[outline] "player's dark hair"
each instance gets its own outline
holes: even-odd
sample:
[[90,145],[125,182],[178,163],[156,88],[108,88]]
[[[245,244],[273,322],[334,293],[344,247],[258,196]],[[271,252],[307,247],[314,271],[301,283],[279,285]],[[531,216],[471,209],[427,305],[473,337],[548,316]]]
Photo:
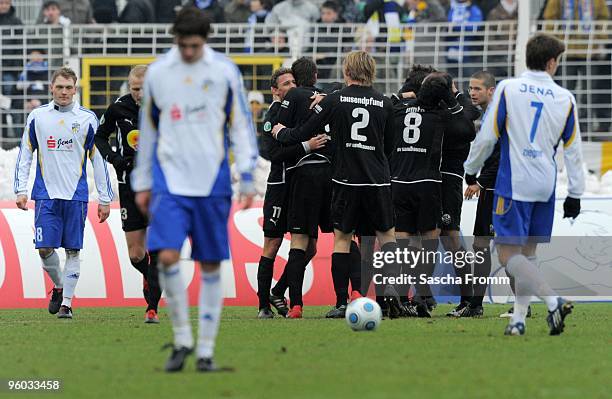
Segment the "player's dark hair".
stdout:
[[324,8],[330,9],[337,13],[340,13],[341,9],[340,4],[339,6],[338,2],[331,0],[327,0],[323,2],[321,6],[321,9]]
[[476,79],[482,81],[487,89],[491,88],[496,86],[496,78],[491,72],[484,70],[483,71],[479,71],[475,73],[471,76],[471,78]]
[[196,7],[183,7],[177,15],[171,30],[172,34],[176,36],[192,36],[196,35],[206,39],[210,31],[210,23],[209,19],[203,11]]
[[399,94],[404,93],[411,92],[418,93],[421,87],[423,80],[430,74],[438,71],[430,65],[425,65],[415,64],[412,68],[407,77],[404,83],[400,89]]
[[61,67],[53,73],[51,80],[51,84],[54,84],[55,80],[60,76],[66,79],[72,79],[75,85],[77,81],[77,76],[75,72],[70,68],[66,67]]
[[447,74],[439,72],[435,72],[428,75],[426,79],[422,83],[420,90],[417,94],[417,98],[420,104],[427,108],[433,108],[437,107],[441,100],[447,98],[451,89],[448,82]]
[[314,86],[317,80],[317,67],[314,61],[306,57],[302,57],[293,62],[291,69],[295,80],[298,87],[310,86]]
[[526,62],[528,69],[536,71],[545,71],[548,62],[552,59],[557,59],[560,55],[564,53],[566,49],[565,45],[562,41],[555,37],[547,34],[539,33],[529,39],[526,48]]
[[42,9],[45,10],[53,6],[54,6],[61,10],[61,8],[59,2],[55,0],[48,0],[43,3]]
[[274,71],[271,77],[271,81],[270,83],[272,88],[278,88],[278,81],[279,77],[285,74],[292,74],[292,70],[289,68],[281,67]]

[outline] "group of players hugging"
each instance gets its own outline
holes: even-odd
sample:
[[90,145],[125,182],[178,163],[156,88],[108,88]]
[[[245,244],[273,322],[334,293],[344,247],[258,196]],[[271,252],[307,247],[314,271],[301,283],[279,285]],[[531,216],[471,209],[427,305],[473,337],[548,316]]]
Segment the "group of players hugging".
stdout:
[[[516,84],[518,92],[533,82],[548,86],[568,103],[563,106],[566,118],[540,129],[550,129],[553,143],[543,142],[542,147],[554,152],[559,141],[564,140],[568,157],[579,159],[579,144],[572,145],[577,135],[573,97],[551,80],[564,48],[555,39],[541,35],[532,40],[527,51],[530,70],[496,97],[496,78],[488,71],[476,72],[469,81],[469,97],[458,91],[450,75],[428,66],[414,65],[398,93],[388,98],[372,88],[376,66],[372,56],[359,51],[348,54],[342,66],[346,87],[324,95],[316,88],[317,70],[313,60],[301,57],[289,67],[274,71],[271,82],[274,101],[265,118],[261,154],[272,162],[264,204],[264,246],[258,269],[259,319],[274,318],[273,306],[282,317],[299,318],[303,316],[302,288],[306,267],[316,253],[318,231],[335,234],[331,268],[336,304],[325,316],[329,318],[344,318],[348,300],[367,294],[371,283],[371,256],[376,244],[380,252],[411,251],[437,252],[441,244],[445,251],[455,254],[467,251],[459,231],[463,198],[479,197],[471,249],[483,256],[472,265],[453,265],[460,284],[461,301],[446,315],[456,317],[482,317],[486,283],[469,283],[465,276],[488,277],[491,271],[491,242],[495,235],[495,222],[504,228],[504,237],[516,236],[521,242],[501,246],[500,259],[508,264],[526,259],[530,278],[520,280],[527,286],[540,277],[531,272],[531,260],[524,248],[536,248],[528,242],[530,235],[551,236],[555,192],[545,194],[548,201],[526,203],[512,197],[512,188],[516,183],[510,176],[510,162],[517,162],[506,145],[506,168],[500,168],[500,149],[513,123],[508,122],[507,92]],[[410,296],[408,286],[377,286],[376,298],[386,317],[430,317],[436,305],[430,285],[417,278]],[[545,283],[546,293],[532,292],[545,300],[549,308],[549,322],[552,336],[563,332],[563,320],[573,306],[554,294]],[[274,262],[283,238],[288,231],[292,236],[288,260],[279,281],[272,287]],[[414,268],[400,269],[399,263],[386,265],[387,276],[403,273],[433,276],[436,259],[428,258]],[[513,318],[506,332],[510,335],[523,335],[525,317],[531,317],[528,299],[514,318],[512,309],[502,316]],[[566,217],[576,217],[579,212],[580,179],[576,176],[574,199],[570,193],[564,207]],[[491,132],[477,134],[485,136],[473,155],[469,151],[482,123]],[[496,183],[505,187],[500,192],[511,191],[506,197],[496,196]],[[487,122],[487,106],[495,103],[494,116]],[[515,287],[514,275],[524,275],[520,273],[508,273],[513,291]],[[284,296],[289,289],[289,304]],[[463,165],[475,167],[468,172]]]
[[[272,305],[282,317],[302,318],[302,285],[306,266],[316,253],[318,231],[336,233],[331,271],[337,303],[325,317],[343,319],[349,297],[349,281],[353,297],[366,294],[371,281],[362,281],[362,251],[370,253],[377,235],[380,246],[397,245],[401,248],[437,250],[440,239],[448,251],[463,251],[459,231],[463,195],[464,164],[476,132],[475,124],[490,101],[495,85],[495,78],[486,71],[476,73],[470,81],[471,100],[456,89],[451,76],[428,66],[415,65],[397,94],[388,99],[372,88],[367,54],[357,53],[345,61],[345,71],[355,69],[355,83],[325,96],[316,88],[317,70],[313,61],[307,58],[297,59],[290,68],[281,68],[274,72],[271,83],[274,100],[266,116],[262,141],[262,155],[272,161],[264,204],[264,246],[258,269],[259,318],[273,318]],[[480,193],[479,214],[474,233],[486,240],[478,242],[480,251],[487,249],[488,260],[475,272],[488,277],[490,270],[489,240],[492,235],[491,222],[492,197],[488,192],[494,182],[499,155],[498,151],[489,158],[480,179],[469,189]],[[428,284],[415,284],[416,295],[409,300],[407,291],[398,297],[378,295],[377,299],[386,315],[391,317],[410,316],[430,317],[436,303]],[[473,287],[462,284],[461,303],[450,314],[457,316],[482,316],[482,300],[486,286],[478,285]],[[291,232],[291,247],[287,264],[277,284],[271,288],[275,257],[286,232]],[[435,264],[422,264],[415,271],[432,274]],[[284,297],[288,288],[291,308]],[[465,273],[466,268],[456,267],[457,273]]]

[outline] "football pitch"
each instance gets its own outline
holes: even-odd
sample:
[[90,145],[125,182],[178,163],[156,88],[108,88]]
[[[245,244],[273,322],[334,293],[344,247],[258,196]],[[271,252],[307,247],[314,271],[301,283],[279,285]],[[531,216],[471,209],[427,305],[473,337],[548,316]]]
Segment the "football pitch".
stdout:
[[[160,311],[161,325],[144,325],[142,308],[76,308],[74,320],[58,320],[44,309],[0,310],[0,379],[62,379],[62,392],[45,394],[7,393],[6,389],[0,390],[0,397],[131,398],[416,398],[556,398],[609,398],[612,363],[612,303],[578,303],[567,321],[565,334],[550,338],[545,320],[546,310],[542,304],[534,306],[534,318],[528,320],[526,337],[503,337],[506,320],[496,317],[508,306],[486,305],[483,319],[452,319],[444,317],[451,305],[441,305],[435,310],[433,319],[385,319],[377,332],[352,332],[343,321],[322,318],[328,307],[305,307],[305,320],[257,320],[255,308],[225,307],[215,354],[218,366],[234,366],[235,372],[196,374],[194,357],[190,357],[183,373],[169,375],[161,370],[170,351],[161,349],[163,344],[171,341],[171,328],[165,308]],[[197,309],[192,307],[192,324],[197,322]]]

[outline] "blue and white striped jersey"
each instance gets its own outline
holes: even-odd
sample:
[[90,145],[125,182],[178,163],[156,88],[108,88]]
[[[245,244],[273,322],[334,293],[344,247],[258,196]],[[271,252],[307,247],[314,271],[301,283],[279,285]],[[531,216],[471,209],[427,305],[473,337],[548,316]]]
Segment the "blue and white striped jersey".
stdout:
[[175,195],[200,197],[232,195],[229,162],[229,149],[231,143],[235,161],[243,182],[252,182],[252,172],[255,167],[258,153],[256,139],[251,117],[251,112],[246,100],[241,73],[229,58],[205,46],[202,59],[190,65],[182,61],[178,48],[174,46],[168,53],[162,56],[149,67],[145,76],[143,105],[141,109],[139,149],[136,158],[136,166],[132,174],[132,187],[135,192],[150,190],[157,192],[168,192]]
[[555,190],[557,169],[554,157],[560,140],[564,142],[564,158],[568,176],[568,194],[574,198],[580,198],[584,191],[585,181],[582,165],[581,139],[575,98],[569,91],[557,85],[547,72],[527,71],[518,78],[505,80],[499,83],[478,135],[472,145],[469,156],[464,166],[467,174],[476,175],[493,150],[496,142],[500,141],[500,160],[495,190],[498,195],[519,201],[534,202],[547,202],[554,194]]
[[22,139],[14,177],[14,192],[18,195],[27,195],[27,184],[31,165],[35,150],[37,154],[36,176],[31,196],[33,200],[46,199],[58,199],[88,202],[89,192],[87,183],[86,158],[90,159],[93,165],[95,182],[101,204],[108,204],[113,198],[111,183],[105,162],[94,146],[94,135],[98,125],[98,120],[94,113],[75,102],[70,110],[63,112],[52,102],[35,109],[29,114]]

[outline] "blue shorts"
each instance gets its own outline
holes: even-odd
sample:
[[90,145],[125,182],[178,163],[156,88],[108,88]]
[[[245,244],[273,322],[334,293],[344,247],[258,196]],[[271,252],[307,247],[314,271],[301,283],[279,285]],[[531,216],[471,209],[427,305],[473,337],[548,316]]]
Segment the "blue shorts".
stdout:
[[46,200],[35,200],[35,238],[34,240],[36,248],[57,248],[62,247],[66,249],[82,249],[83,245],[84,229],[87,216],[87,202],[71,200],[52,199]]
[[496,195],[494,196],[493,217],[493,223],[495,234],[495,242],[500,244],[519,245],[524,245],[528,242],[544,243],[549,242],[552,232],[554,216],[555,198],[554,193],[547,202],[526,202],[509,199]]
[[180,251],[186,238],[191,237],[192,253],[192,259],[204,262],[219,262],[229,258],[229,245],[227,225],[231,206],[231,197],[190,197],[174,195],[169,193],[154,193],[150,209],[151,213],[147,241],[148,247],[151,251],[169,249]]

